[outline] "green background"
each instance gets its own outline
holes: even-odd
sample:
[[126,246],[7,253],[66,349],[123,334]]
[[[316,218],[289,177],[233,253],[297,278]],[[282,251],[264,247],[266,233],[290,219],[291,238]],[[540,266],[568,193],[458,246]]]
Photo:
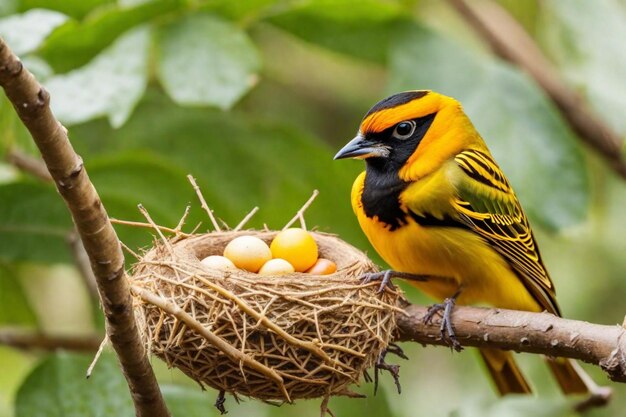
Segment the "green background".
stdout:
[[[626,187],[595,154],[583,146],[545,94],[527,74],[495,57],[446,1],[312,0],[308,1],[232,0],[1,0],[0,5],[0,34],[51,93],[53,111],[66,126],[111,217],[142,221],[136,204],[143,203],[157,223],[174,227],[188,204],[193,204],[187,229],[201,222],[201,231],[210,227],[185,176],[194,174],[209,204],[226,223],[234,226],[254,205],[261,208],[249,226],[281,228],[316,188],[321,194],[306,214],[308,224],[334,233],[367,252],[382,265],[360,231],[348,203],[352,179],[363,169],[361,161],[332,161],[333,154],[353,136],[365,111],[388,94],[405,89],[432,89],[459,99],[510,179],[531,220],[566,317],[613,325],[624,321],[626,285]],[[67,210],[53,187],[0,161],[0,332],[19,330],[71,336],[102,334],[102,313],[73,265],[66,237],[73,228]],[[402,395],[398,395],[388,377],[375,398],[369,383],[357,388],[367,399],[331,399],[330,406],[336,415],[443,416],[569,416],[572,400],[562,397],[539,356],[520,355],[521,364],[538,392],[537,396],[497,398],[471,348],[457,355],[446,349],[404,344],[411,361],[401,362]],[[524,26],[563,78],[623,138],[626,133],[626,51],[626,3],[622,0],[498,1]],[[17,350],[0,344],[0,416],[132,416],[133,410],[127,388],[111,352],[102,357],[89,381],[83,375],[93,354]],[[152,360],[173,416],[215,416],[214,391],[202,392],[192,381],[156,360]],[[4,96],[0,100],[0,159],[12,149],[37,155],[33,144]],[[304,401],[278,408],[247,399],[239,404],[228,397],[229,415],[264,416],[319,415],[319,401]],[[611,383],[616,393],[610,407],[589,412],[590,416],[623,416],[626,405],[626,387]],[[120,238],[135,250],[150,244],[149,232],[117,225]],[[600,369],[585,366],[599,383],[609,383]],[[425,304],[432,301],[407,289],[412,301]]]

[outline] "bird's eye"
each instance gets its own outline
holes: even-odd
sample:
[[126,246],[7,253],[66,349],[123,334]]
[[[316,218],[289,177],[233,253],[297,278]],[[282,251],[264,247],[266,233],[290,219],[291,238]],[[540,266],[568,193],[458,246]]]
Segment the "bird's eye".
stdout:
[[414,132],[416,127],[416,122],[412,121],[404,121],[396,125],[394,130],[392,136],[397,139],[403,140],[407,139],[412,136]]

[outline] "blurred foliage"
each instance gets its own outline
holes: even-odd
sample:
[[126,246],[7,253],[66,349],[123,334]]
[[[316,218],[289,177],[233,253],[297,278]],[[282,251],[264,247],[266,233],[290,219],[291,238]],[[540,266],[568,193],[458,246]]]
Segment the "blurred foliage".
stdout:
[[[626,188],[596,156],[584,149],[546,96],[527,75],[492,56],[448,4],[432,0],[118,0],[7,0],[0,2],[0,33],[51,93],[53,110],[66,126],[111,217],[142,221],[136,205],[142,203],[158,223],[174,227],[189,203],[192,207],[186,229],[208,230],[208,223],[185,176],[194,174],[210,205],[227,224],[234,225],[255,205],[261,208],[249,226],[281,228],[316,188],[322,193],[307,213],[307,223],[337,234],[376,257],[357,225],[349,205],[350,186],[363,164],[331,161],[333,153],[352,136],[365,110],[387,94],[404,89],[433,89],[458,98],[490,146],[530,216],[567,316],[604,323],[621,322],[624,314],[626,231]],[[0,161],[0,331],[7,326],[77,334],[102,326],[101,314],[88,326],[70,321],[70,317],[90,318],[98,303],[87,297],[73,265],[67,241],[72,222],[55,189]],[[376,398],[369,383],[357,389],[366,399],[333,398],[329,405],[336,415],[443,416],[570,416],[571,401],[562,398],[538,356],[522,355],[521,360],[541,397],[496,399],[472,353],[450,355],[446,350],[409,345],[410,362],[402,362],[403,393],[399,396],[386,374]],[[626,136],[624,117],[626,58],[622,45],[626,29],[626,5],[618,0],[586,1],[499,1],[522,23],[566,78],[615,130]],[[104,355],[89,382],[83,376],[91,355],[26,353],[3,347],[0,352],[0,417],[50,415],[133,415],[129,394],[112,355]],[[203,393],[182,375],[154,362],[173,416],[217,415],[212,406],[215,393]],[[4,96],[0,100],[0,157],[13,148],[37,156],[33,143]],[[275,408],[248,401],[238,404],[229,398],[227,405],[231,413],[256,416],[319,415],[319,400]],[[117,226],[121,239],[134,249],[151,245],[150,231]],[[626,404],[624,387],[616,386],[615,400],[609,408],[588,413],[593,416],[620,416]],[[415,302],[430,302],[413,290],[406,291]],[[596,369],[590,369],[599,382],[606,378]]]
[[48,357],[37,365],[27,377],[16,396],[16,417],[40,416],[55,417],[88,415],[96,417],[115,416],[130,416],[135,412],[130,395],[125,388],[126,383],[123,375],[119,372],[116,360],[107,354],[98,361],[97,367],[89,380],[84,377],[90,362],[90,356],[68,353],[59,353]]

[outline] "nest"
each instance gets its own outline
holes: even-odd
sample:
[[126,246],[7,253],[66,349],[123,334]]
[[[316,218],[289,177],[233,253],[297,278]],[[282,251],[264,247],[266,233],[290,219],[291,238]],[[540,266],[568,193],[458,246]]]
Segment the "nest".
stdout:
[[320,256],[335,261],[338,268],[336,273],[324,276],[298,273],[272,277],[266,277],[244,271],[224,271],[211,269],[200,263],[199,259],[222,252],[226,244],[240,234],[254,235],[269,243],[277,232],[265,231],[227,231],[162,239],[134,265],[131,279],[136,314],[147,348],[170,366],[178,368],[200,384],[226,392],[274,402],[290,402],[296,399],[350,395],[349,384],[357,383],[368,367],[372,366],[391,340],[396,326],[395,315],[402,297],[398,290],[385,289],[384,293],[377,294],[379,283],[363,285],[358,278],[364,273],[376,271],[375,267],[363,253],[333,235],[312,232],[319,248]]

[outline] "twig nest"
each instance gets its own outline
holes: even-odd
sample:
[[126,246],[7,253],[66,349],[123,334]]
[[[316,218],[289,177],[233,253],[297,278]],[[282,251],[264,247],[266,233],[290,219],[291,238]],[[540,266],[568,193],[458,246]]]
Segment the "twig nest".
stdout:
[[265,400],[290,401],[300,398],[328,397],[332,395],[350,395],[349,385],[357,382],[367,368],[371,367],[392,338],[395,327],[395,315],[402,297],[398,290],[387,289],[378,295],[379,283],[363,285],[358,279],[363,273],[375,271],[375,267],[363,253],[333,235],[312,232],[321,256],[337,263],[337,271],[328,275],[293,273],[278,275],[261,275],[237,269],[212,268],[199,261],[211,255],[221,255],[226,245],[236,237],[245,235],[256,236],[269,244],[277,232],[244,231],[212,233],[178,238],[157,244],[133,267],[132,278],[134,303],[144,340],[149,350],[171,366],[177,367],[197,382],[227,392]]

